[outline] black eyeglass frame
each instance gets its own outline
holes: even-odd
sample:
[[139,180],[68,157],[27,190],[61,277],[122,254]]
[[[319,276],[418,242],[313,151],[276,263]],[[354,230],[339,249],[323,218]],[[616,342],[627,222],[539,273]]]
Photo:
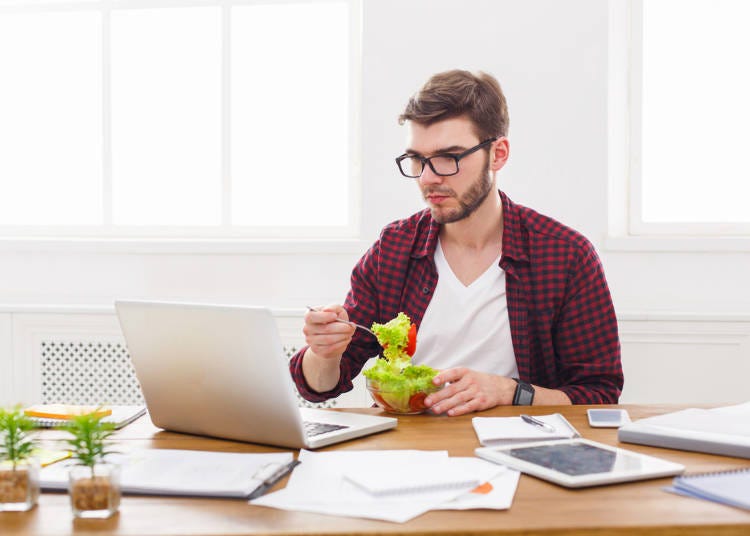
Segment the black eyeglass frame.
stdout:
[[[459,154],[445,153],[441,153],[428,157],[424,157],[414,154],[404,153],[395,159],[398,169],[403,176],[409,178],[420,178],[424,172],[425,165],[428,165],[434,174],[442,177],[456,175],[460,170],[459,165],[459,161],[465,157],[475,152],[499,139],[498,137],[493,137],[487,139]],[[438,157],[443,158],[451,158],[455,161],[456,167],[456,171],[452,173],[441,173],[436,170],[430,159]],[[413,158],[417,159],[421,162],[422,166],[419,175],[410,175],[404,172],[400,163],[407,158]]]

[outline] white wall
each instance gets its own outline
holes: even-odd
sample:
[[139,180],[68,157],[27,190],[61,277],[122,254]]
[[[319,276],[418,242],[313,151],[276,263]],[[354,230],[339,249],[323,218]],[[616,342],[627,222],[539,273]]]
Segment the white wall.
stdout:
[[606,48],[607,8],[598,0],[580,2],[471,0],[461,2],[441,0],[364,0],[362,127],[362,242],[318,255],[308,253],[177,254],[94,253],[76,245],[51,251],[47,248],[3,246],[0,252],[0,303],[106,305],[120,295],[266,303],[276,308],[343,300],[351,266],[387,222],[422,208],[416,186],[398,175],[393,159],[404,150],[405,132],[395,121],[410,94],[433,72],[456,67],[486,70],[498,76],[507,93],[511,112],[511,161],[500,178],[502,186],[516,199],[559,217],[599,241],[606,221]]
[[[431,73],[455,67],[486,70],[499,78],[509,100],[511,159],[499,177],[500,185],[513,199],[559,219],[586,234],[600,250],[618,312],[639,321],[655,313],[686,314],[698,322],[706,315],[728,315],[729,320],[747,319],[750,312],[750,252],[716,253],[615,251],[603,249],[608,227],[608,131],[613,125],[608,124],[608,4],[599,0],[363,0],[362,189],[362,241],[328,248],[320,254],[293,246],[264,252],[264,247],[249,252],[212,254],[172,253],[97,252],[75,245],[53,248],[0,246],[0,304],[110,305],[116,297],[139,297],[264,304],[280,309],[343,300],[350,268],[385,223],[418,210],[422,206],[415,186],[399,176],[392,159],[404,150],[404,130],[395,120],[409,97]],[[750,360],[745,345],[739,345],[735,359]],[[748,399],[748,391],[726,395],[728,399]],[[671,359],[680,350],[666,346]],[[691,358],[711,362],[711,354]],[[671,381],[668,370],[663,370],[663,382]]]

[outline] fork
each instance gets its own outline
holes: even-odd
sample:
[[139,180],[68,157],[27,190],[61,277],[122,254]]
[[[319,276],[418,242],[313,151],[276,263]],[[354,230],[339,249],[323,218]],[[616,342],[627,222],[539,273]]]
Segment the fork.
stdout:
[[[368,328],[360,324],[350,321],[337,318],[336,317],[335,321],[347,324],[363,330],[369,333],[377,338],[376,334]],[[320,312],[320,310],[312,307],[308,305],[307,309],[313,312]]]

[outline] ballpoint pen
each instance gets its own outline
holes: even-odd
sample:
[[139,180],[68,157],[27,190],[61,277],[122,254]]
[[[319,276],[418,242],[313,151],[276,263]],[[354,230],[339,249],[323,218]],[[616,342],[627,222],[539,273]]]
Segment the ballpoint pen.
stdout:
[[520,416],[523,421],[534,426],[540,427],[545,431],[549,433],[555,433],[556,431],[555,427],[550,424],[526,414],[521,414]]
[[290,463],[281,465],[277,467],[263,468],[260,475],[256,474],[254,478],[260,478],[262,482],[247,498],[251,500],[259,497],[266,493],[269,489],[279,482],[282,478],[290,473],[301,462],[297,460],[292,460]]

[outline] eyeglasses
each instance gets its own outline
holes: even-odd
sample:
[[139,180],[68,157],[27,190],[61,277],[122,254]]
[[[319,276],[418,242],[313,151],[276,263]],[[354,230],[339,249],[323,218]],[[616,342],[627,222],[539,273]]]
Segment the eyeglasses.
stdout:
[[424,157],[406,153],[400,156],[395,159],[398,167],[402,175],[409,178],[420,178],[424,170],[426,163],[434,173],[439,176],[449,176],[456,175],[459,171],[459,161],[465,157],[473,153],[497,140],[497,137],[492,137],[461,153],[457,154],[446,153],[434,155],[430,157]]

